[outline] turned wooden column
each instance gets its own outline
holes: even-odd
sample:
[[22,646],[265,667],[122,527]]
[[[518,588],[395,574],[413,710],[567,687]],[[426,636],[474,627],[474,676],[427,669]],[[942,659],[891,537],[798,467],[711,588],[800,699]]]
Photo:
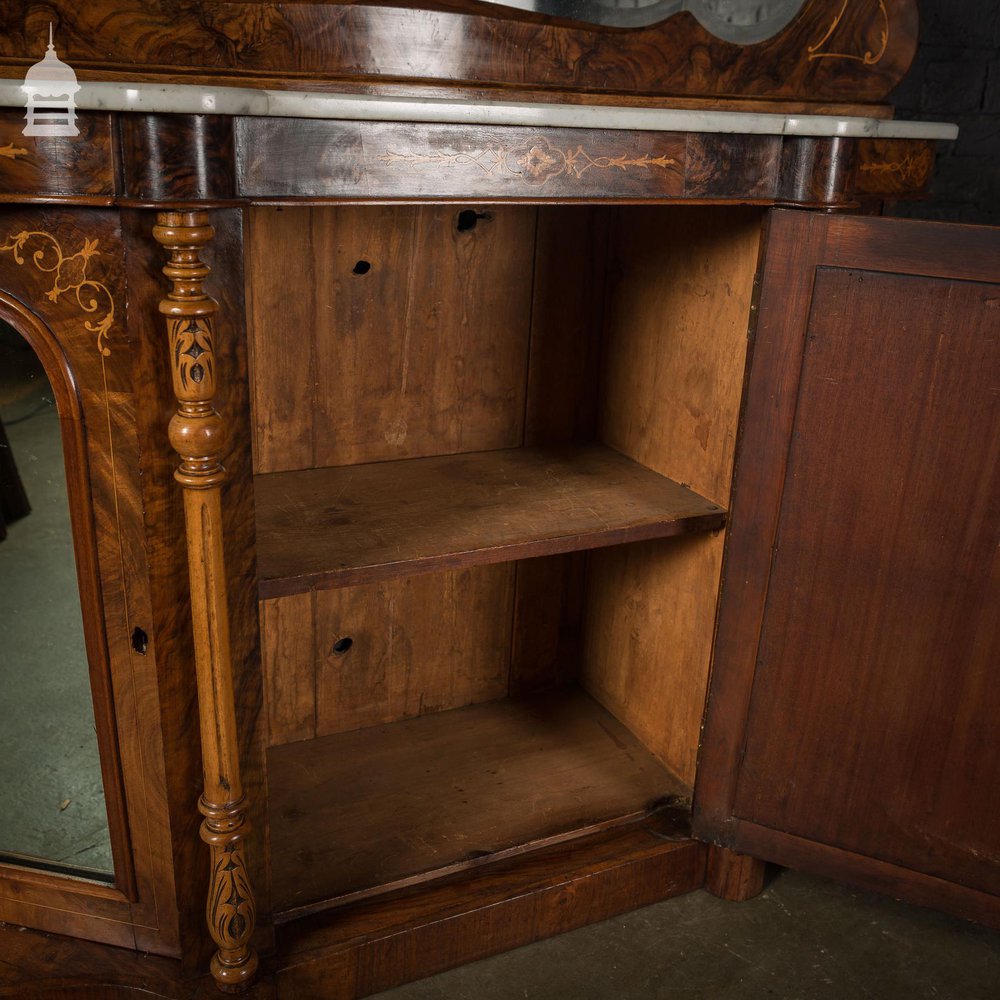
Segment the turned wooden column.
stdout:
[[182,459],[174,476],[183,487],[204,780],[204,791],[198,805],[202,815],[201,836],[211,849],[211,878],[206,913],[209,930],[218,947],[210,968],[220,990],[238,992],[253,982],[258,958],[249,944],[256,914],[244,856],[244,839],[249,829],[240,775],[232,679],[220,495],[225,473],[221,460],[225,447],[225,424],[213,405],[217,376],[213,317],[219,306],[202,288],[209,269],[200,259],[200,249],[215,236],[205,211],[172,211],[158,213],[153,236],[171,255],[163,271],[173,286],[158,308],[166,319],[177,411],[169,423],[169,441]]

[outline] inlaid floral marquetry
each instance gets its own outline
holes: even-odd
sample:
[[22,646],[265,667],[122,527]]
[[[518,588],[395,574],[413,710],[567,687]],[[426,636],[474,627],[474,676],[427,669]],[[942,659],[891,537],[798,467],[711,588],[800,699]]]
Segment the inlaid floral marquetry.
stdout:
[[889,197],[918,193],[926,189],[931,180],[935,161],[935,149],[933,144],[928,142],[892,142],[876,140],[867,140],[859,144],[859,162],[856,184],[857,189],[861,194]]
[[[87,331],[96,335],[96,346],[102,356],[109,356],[111,352],[107,342],[115,317],[115,301],[108,287],[88,274],[90,260],[98,254],[99,240],[84,238],[83,246],[73,254],[66,255],[58,239],[49,233],[40,231],[23,231],[7,237],[7,241],[0,246],[0,252],[10,252],[18,266],[26,263],[25,253],[30,253],[31,264],[40,272],[53,275],[53,285],[43,296],[54,304],[69,293],[82,312],[101,317],[95,320],[85,320],[84,325]],[[32,243],[37,247],[33,252],[27,249]]]
[[861,172],[876,175],[896,174],[902,178],[911,180],[924,178],[933,164],[933,153],[925,154],[911,155],[897,162],[870,163],[862,164],[860,168]]
[[378,156],[378,160],[388,165],[415,166],[433,165],[443,167],[473,165],[482,170],[486,175],[505,174],[518,176],[533,184],[542,185],[557,177],[581,178],[589,171],[640,171],[653,172],[677,166],[677,159],[663,155],[654,156],[648,153],[638,156],[622,153],[607,155],[594,155],[581,144],[559,147],[542,135],[510,147],[491,145],[481,151],[424,153],[388,151]]
[[884,57],[889,47],[890,31],[890,20],[884,0],[878,0],[878,9],[883,25],[880,32],[880,48],[876,51],[868,50],[860,54],[824,49],[831,41],[840,26],[851,3],[858,0],[845,0],[840,11],[834,18],[828,30],[820,40],[807,48],[809,61],[824,59],[856,61],[868,66],[877,65]]

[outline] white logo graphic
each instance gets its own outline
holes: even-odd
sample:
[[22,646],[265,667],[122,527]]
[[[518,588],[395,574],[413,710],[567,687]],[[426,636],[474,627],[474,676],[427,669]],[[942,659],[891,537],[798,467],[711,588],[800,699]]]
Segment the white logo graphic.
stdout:
[[25,136],[75,136],[80,134],[75,122],[75,94],[80,88],[73,69],[57,57],[52,37],[52,27],[50,23],[49,42],[43,59],[29,68],[21,88],[27,96],[26,105],[26,125],[22,131]]

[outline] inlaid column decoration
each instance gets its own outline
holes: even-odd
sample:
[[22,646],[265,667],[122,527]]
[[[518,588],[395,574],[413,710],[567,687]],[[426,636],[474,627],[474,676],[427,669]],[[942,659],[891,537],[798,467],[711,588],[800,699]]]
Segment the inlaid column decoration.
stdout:
[[218,946],[210,968],[218,986],[225,992],[238,992],[253,982],[258,958],[249,943],[255,920],[255,907],[244,855],[244,839],[249,829],[240,775],[232,677],[220,495],[225,473],[222,463],[226,433],[224,421],[213,405],[217,373],[213,317],[219,306],[202,288],[210,269],[200,260],[200,250],[215,236],[205,211],[170,211],[158,213],[153,236],[171,255],[163,270],[173,287],[158,309],[166,317],[174,390],[179,406],[169,425],[169,440],[182,460],[174,476],[183,487],[205,791],[198,804],[203,817],[201,836],[211,849],[211,877],[206,914],[211,935]]

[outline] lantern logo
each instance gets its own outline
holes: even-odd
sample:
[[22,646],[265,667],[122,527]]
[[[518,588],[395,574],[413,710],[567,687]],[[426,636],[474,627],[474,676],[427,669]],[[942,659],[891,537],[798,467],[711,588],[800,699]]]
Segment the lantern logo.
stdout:
[[75,122],[75,95],[80,88],[73,69],[57,57],[52,37],[52,27],[50,23],[49,40],[46,52],[42,60],[30,67],[21,88],[26,94],[26,124],[22,131],[25,136],[75,136],[80,134]]

